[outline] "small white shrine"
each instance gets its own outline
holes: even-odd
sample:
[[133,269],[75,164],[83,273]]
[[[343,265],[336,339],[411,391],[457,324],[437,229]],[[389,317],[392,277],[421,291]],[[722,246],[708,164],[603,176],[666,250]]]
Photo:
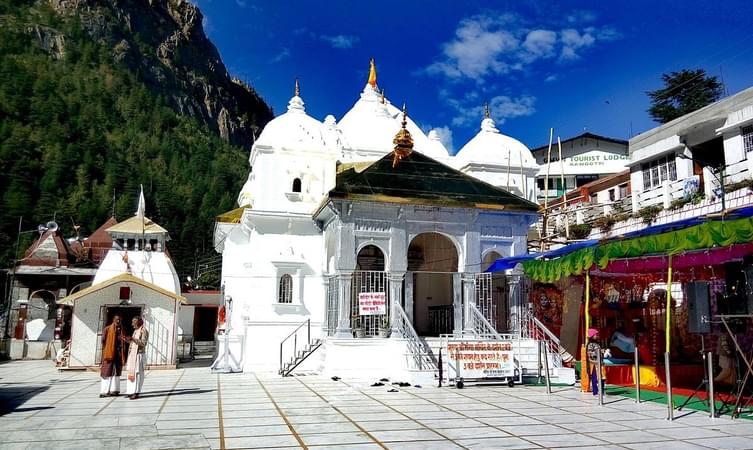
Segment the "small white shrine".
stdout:
[[70,356],[68,360],[68,368],[92,367],[100,364],[102,335],[104,327],[110,324],[115,315],[120,315],[125,335],[130,336],[133,331],[131,321],[134,316],[142,316],[149,333],[149,340],[146,348],[147,366],[173,368],[177,365],[176,345],[178,336],[177,322],[181,304],[186,303],[181,293],[177,274],[169,256],[165,251],[165,244],[169,237],[168,232],[145,215],[145,202],[142,190],[136,215],[105,230],[113,238],[113,248],[109,250],[97,271],[91,286],[64,298],[60,303],[73,306]]

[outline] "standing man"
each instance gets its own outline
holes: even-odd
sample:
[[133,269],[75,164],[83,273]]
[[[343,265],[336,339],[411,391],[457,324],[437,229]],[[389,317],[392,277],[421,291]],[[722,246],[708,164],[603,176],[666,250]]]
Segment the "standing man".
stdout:
[[121,316],[115,315],[112,320],[111,324],[105,327],[102,336],[102,360],[100,373],[101,379],[101,388],[99,397],[114,396],[118,396],[120,392],[120,378],[124,361],[124,345],[125,339],[121,322]]
[[134,330],[133,336],[128,340],[130,341],[128,354],[127,367],[127,394],[131,400],[139,398],[143,385],[145,372],[145,347],[148,340],[148,332],[144,326],[142,317],[137,316],[132,319]]

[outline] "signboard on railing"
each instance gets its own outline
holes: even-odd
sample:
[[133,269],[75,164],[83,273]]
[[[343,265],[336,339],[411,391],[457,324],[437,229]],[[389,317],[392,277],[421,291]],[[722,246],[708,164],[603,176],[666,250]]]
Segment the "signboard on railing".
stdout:
[[359,310],[359,315],[382,315],[387,314],[386,303],[386,292],[363,292],[358,294]]
[[464,340],[449,340],[447,346],[447,350],[450,362],[449,377],[454,378],[460,377],[472,379],[493,378],[510,378],[515,376],[515,370],[512,341],[462,339]]

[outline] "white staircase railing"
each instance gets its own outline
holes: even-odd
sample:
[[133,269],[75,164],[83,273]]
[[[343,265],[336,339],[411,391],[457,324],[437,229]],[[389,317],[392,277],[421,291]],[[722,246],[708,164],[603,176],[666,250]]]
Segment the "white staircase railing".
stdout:
[[574,358],[561,346],[559,338],[538,319],[533,314],[531,311],[526,311],[521,329],[521,337],[533,339],[539,341],[544,341],[548,354],[552,355],[552,359],[553,367],[563,367],[563,361],[571,360]]
[[470,304],[469,307],[471,313],[469,319],[468,317],[470,327],[475,333],[479,337],[498,340],[502,340],[502,337],[491,324],[488,320],[474,304]]
[[414,362],[416,368],[420,370],[437,370],[437,366],[432,357],[430,350],[418,336],[402,306],[396,303],[393,307],[397,313],[394,318],[394,324],[397,330],[404,339],[406,339],[408,350]]

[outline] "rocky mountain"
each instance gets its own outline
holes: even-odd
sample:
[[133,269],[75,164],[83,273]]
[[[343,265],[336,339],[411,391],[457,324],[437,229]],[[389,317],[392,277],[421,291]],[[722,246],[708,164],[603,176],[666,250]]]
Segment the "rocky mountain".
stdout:
[[10,267],[36,237],[36,226],[55,219],[66,238],[86,237],[113,215],[120,221],[133,215],[141,185],[145,190],[147,216],[167,229],[172,238],[168,246],[179,273],[191,275],[198,260],[213,256],[212,233],[215,216],[237,207],[236,197],[248,173],[248,149],[261,128],[273,117],[270,109],[252,88],[231,79],[216,49],[202,31],[202,14],[193,4],[179,0],[0,0],[0,268]]
[[[179,113],[197,118],[219,134],[221,138],[233,144],[249,148],[262,128],[273,116],[272,111],[251,86],[230,76],[216,48],[209,40],[203,31],[203,17],[197,6],[185,0],[46,0],[55,12],[63,17],[78,20],[84,30],[101,44],[111,49],[113,59],[126,65],[137,73],[143,82]],[[41,46],[58,58],[63,56],[67,37],[55,29],[36,26],[30,28],[38,38]]]

